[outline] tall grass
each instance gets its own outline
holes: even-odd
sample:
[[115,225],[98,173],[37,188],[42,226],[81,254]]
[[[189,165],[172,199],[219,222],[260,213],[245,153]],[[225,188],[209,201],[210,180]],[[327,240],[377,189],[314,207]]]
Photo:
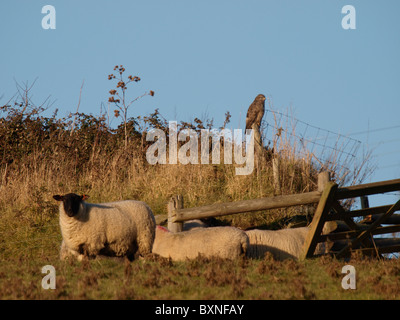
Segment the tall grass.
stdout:
[[[130,119],[116,129],[108,127],[104,114],[97,117],[80,113],[73,114],[65,118],[57,118],[56,112],[50,117],[41,116],[40,111],[33,108],[28,114],[22,102],[20,107],[6,105],[2,107],[3,115],[0,130],[0,204],[3,217],[6,213],[11,216],[19,213],[34,220],[46,221],[46,216],[54,213],[56,205],[52,200],[52,194],[73,192],[89,194],[93,202],[110,201],[125,199],[138,199],[148,202],[156,214],[165,213],[165,205],[171,195],[179,193],[184,195],[186,207],[226,201],[232,201],[276,195],[271,158],[279,158],[280,193],[287,194],[311,191],[316,189],[317,174],[321,167],[316,164],[311,153],[299,155],[298,146],[289,136],[295,134],[295,127],[290,128],[290,123],[285,124],[284,130],[280,126],[274,133],[274,148],[265,148],[263,167],[247,176],[235,175],[234,165],[207,165],[201,164],[151,165],[146,162],[146,151],[150,144],[145,138],[147,128],[160,128],[168,134],[167,122],[157,110],[148,117]],[[204,122],[213,123],[213,120],[202,121],[196,118],[192,123],[180,122],[179,131],[189,127],[199,132],[204,126]],[[327,168],[335,174],[335,165]],[[362,178],[357,174],[358,180],[353,177],[352,181],[358,181]],[[365,162],[357,169],[361,172]],[[335,163],[333,154],[330,163]]]

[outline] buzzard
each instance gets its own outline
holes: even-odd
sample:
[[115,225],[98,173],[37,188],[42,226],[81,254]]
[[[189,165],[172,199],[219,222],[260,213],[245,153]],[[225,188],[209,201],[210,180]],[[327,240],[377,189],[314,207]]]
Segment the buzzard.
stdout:
[[266,99],[264,95],[263,94],[259,94],[252,103],[249,107],[246,118],[246,129],[251,129],[253,124],[257,124],[259,128],[261,125],[261,121],[264,115],[265,107],[264,103]]

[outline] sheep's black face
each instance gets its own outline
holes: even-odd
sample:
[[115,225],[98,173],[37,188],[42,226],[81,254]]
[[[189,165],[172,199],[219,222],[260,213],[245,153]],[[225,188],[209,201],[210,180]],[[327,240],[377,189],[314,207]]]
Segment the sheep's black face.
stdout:
[[58,201],[62,201],[65,213],[70,217],[77,215],[79,210],[79,206],[84,196],[80,196],[76,194],[72,193],[61,196],[57,195],[53,196],[53,198]]
[[80,202],[82,201],[82,196],[79,196],[73,193],[72,193],[64,196],[63,204],[65,212],[66,212],[69,217],[72,217],[78,214]]

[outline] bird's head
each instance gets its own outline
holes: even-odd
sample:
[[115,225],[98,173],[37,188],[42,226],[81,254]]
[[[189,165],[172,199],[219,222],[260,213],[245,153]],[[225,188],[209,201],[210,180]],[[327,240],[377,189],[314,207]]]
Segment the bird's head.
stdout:
[[257,94],[256,100],[265,101],[266,99],[266,98],[263,94],[259,94],[258,96]]

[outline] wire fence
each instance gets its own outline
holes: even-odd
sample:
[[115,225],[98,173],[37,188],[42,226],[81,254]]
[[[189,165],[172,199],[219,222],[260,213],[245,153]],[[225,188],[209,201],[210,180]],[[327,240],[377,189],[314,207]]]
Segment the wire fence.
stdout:
[[360,149],[363,144],[359,140],[312,125],[296,118],[291,115],[282,113],[271,109],[266,109],[262,128],[264,144],[271,148],[281,156],[288,156],[295,157],[299,159],[307,159],[311,160],[316,168],[321,171],[329,171],[339,185],[351,185],[360,182],[368,172],[369,168],[365,166],[367,161],[368,155],[364,155],[360,157]]

